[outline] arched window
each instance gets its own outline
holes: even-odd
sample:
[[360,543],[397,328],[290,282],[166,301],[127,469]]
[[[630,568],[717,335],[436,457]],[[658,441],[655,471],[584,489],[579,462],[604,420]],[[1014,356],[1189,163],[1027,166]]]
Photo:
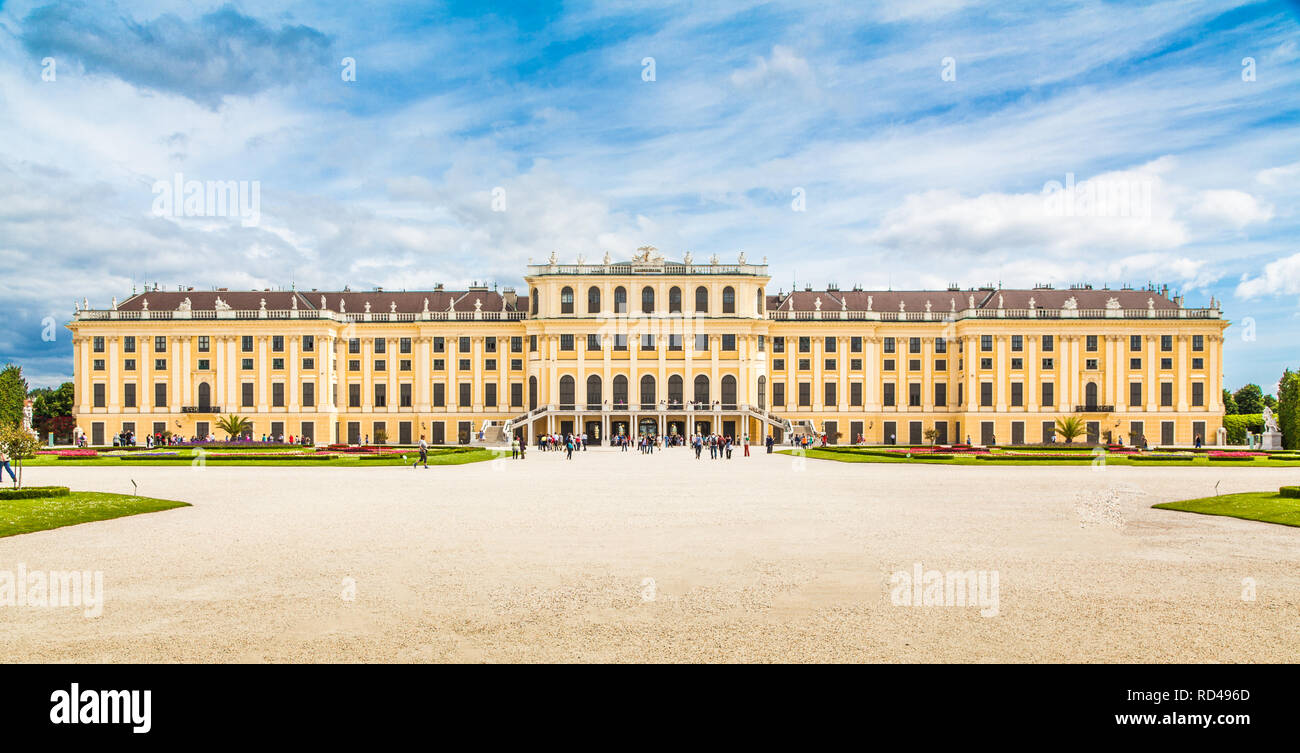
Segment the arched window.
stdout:
[[533,316],[537,316],[539,309],[539,296],[536,288],[532,288],[530,298],[530,314]]
[[668,381],[668,401],[671,407],[681,407],[683,403],[683,379],[681,375],[671,375]]
[[695,292],[695,312],[707,313],[709,309],[709,297],[707,288],[703,286],[698,286]]
[[201,409],[208,409],[211,405],[211,389],[208,383],[204,382],[199,384],[198,391],[198,404]]
[[612,394],[613,405],[617,407],[626,407],[628,403],[628,381],[626,376],[622,375],[616,375],[613,381],[613,396]]
[[725,375],[721,381],[721,400],[724,409],[735,409],[737,402],[737,381],[735,377],[730,375]]
[[642,312],[648,314],[654,312],[655,300],[655,296],[654,289],[650,286],[644,286],[642,293]]
[[602,401],[602,385],[600,375],[592,375],[588,377],[586,385],[586,401],[588,409],[600,409]]
[[625,288],[620,286],[615,289],[614,295],[615,313],[627,313],[627,293]]
[[761,410],[766,408],[766,376],[758,376],[757,385],[758,395],[757,393],[758,406]]
[[694,392],[693,401],[701,407],[708,407],[710,403],[709,380],[707,376],[703,375],[698,375],[694,381]]
[[573,377],[569,375],[561,376],[559,384],[559,402],[561,408],[573,408],[575,404],[575,381]]
[[1092,408],[1097,406],[1098,402],[1098,388],[1096,382],[1088,382],[1085,388],[1085,400],[1087,407]]
[[601,294],[600,289],[596,286],[590,286],[588,293],[588,313],[595,314],[600,313],[601,301]]
[[538,382],[536,377],[529,377],[528,388],[529,395],[528,398],[529,410],[531,411],[537,409],[537,402],[538,398],[537,391]]
[[561,314],[574,314],[574,293],[571,287],[565,286],[561,291]]
[[728,286],[723,289],[722,299],[723,297],[722,312],[725,313],[735,313],[735,290],[730,286]]
[[682,313],[682,293],[679,287],[673,286],[669,292],[669,313]]
[[764,289],[760,287],[757,291],[756,302],[756,313],[760,315],[764,313],[765,300]]
[[640,381],[640,403],[642,408],[650,408],[654,407],[656,399],[655,390],[655,378],[651,375],[647,374],[642,377]]

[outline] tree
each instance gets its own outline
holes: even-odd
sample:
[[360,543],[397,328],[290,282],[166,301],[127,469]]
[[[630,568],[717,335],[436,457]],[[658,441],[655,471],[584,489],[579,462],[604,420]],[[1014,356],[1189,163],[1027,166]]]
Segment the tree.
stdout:
[[1261,388],[1257,385],[1252,383],[1244,386],[1234,393],[1234,398],[1237,414],[1246,415],[1261,414],[1264,406],[1263,394]]
[[1300,449],[1300,373],[1293,372],[1288,368],[1284,373],[1279,383],[1277,417],[1278,425],[1282,434],[1283,448],[1291,450]]
[[17,471],[16,476],[16,487],[21,489],[23,472],[23,459],[33,457],[40,445],[38,439],[23,429],[20,424],[0,426],[0,448],[10,459]]
[[28,392],[27,382],[22,375],[21,368],[12,364],[7,364],[0,372],[0,426],[21,426],[24,405]]
[[923,438],[933,446],[938,435],[937,429],[933,427],[929,427],[923,433]]
[[1064,438],[1066,443],[1072,443],[1074,439],[1085,434],[1087,430],[1084,421],[1075,415],[1062,418],[1057,418],[1055,425],[1055,431]]
[[1234,397],[1232,392],[1225,387],[1223,390],[1223,400],[1225,415],[1235,415],[1239,413],[1239,411]]
[[74,387],[72,382],[65,382],[57,388],[38,388],[29,393],[28,397],[33,400],[33,424],[46,419],[62,416],[71,416],[74,402]]
[[1262,399],[1264,405],[1275,412],[1277,411],[1278,401],[1273,395],[1264,395]]
[[252,422],[248,419],[234,414],[228,414],[216,421],[216,428],[228,434],[228,437],[232,439],[238,436],[242,436],[245,432],[251,430],[252,426]]

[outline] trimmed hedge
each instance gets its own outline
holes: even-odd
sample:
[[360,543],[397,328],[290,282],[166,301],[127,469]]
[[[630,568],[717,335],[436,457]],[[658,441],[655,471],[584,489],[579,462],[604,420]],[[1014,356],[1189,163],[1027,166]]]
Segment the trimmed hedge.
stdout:
[[1238,415],[1224,415],[1223,424],[1227,432],[1227,443],[1235,445],[1245,445],[1247,433],[1262,433],[1264,429],[1263,414],[1240,414]]
[[71,493],[69,487],[59,486],[38,486],[36,487],[27,487],[16,489],[0,489],[0,501],[7,500],[28,499],[67,496]]
[[1300,486],[1284,486],[1279,489],[1280,495],[1285,498],[1300,498]]

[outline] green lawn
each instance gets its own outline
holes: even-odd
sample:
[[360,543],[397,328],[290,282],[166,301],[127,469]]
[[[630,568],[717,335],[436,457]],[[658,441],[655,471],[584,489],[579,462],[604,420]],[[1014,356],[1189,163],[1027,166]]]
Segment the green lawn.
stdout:
[[[1034,466],[1062,465],[1075,466],[1090,464],[1094,459],[1089,449],[1052,449],[1046,451],[1051,453],[1076,452],[1081,456],[1076,460],[1070,458],[1048,459],[1028,459],[1018,458],[1013,454],[995,451],[991,458],[979,459],[972,455],[957,454],[949,458],[939,459],[926,458],[924,453],[913,455],[910,459],[900,453],[897,457],[853,451],[850,447],[838,450],[812,448],[806,451],[806,456],[813,459],[865,463],[910,463],[964,465],[1011,465]],[[1108,454],[1104,460],[1107,465],[1124,465],[1148,467],[1185,467],[1189,466],[1208,467],[1281,467],[1300,468],[1300,460],[1279,460],[1271,458],[1253,458],[1249,460],[1212,460],[1203,455],[1184,460],[1145,460],[1122,455]],[[783,454],[791,454],[793,450],[784,449],[777,451]]]
[[1282,497],[1278,492],[1248,492],[1152,505],[1154,508],[1230,517],[1300,527],[1300,499]]
[[72,491],[69,495],[26,499],[0,500],[0,537],[5,537],[67,526],[189,506],[187,502],[100,492]]
[[[264,451],[266,458],[231,459],[218,459],[210,452],[205,459],[206,464],[213,467],[230,466],[255,466],[368,467],[410,465],[418,456],[418,450],[409,450],[404,458],[400,455],[366,458],[356,455],[341,454],[338,458],[326,460],[287,457],[276,459],[273,451]],[[25,467],[63,467],[108,466],[125,467],[167,465],[187,465],[194,461],[193,451],[187,448],[179,448],[175,458],[154,458],[135,460],[121,460],[119,456],[102,456],[94,458],[61,459],[55,456],[38,456],[22,461]],[[481,448],[462,450],[432,449],[429,454],[429,465],[456,465],[490,460],[496,458],[496,451]],[[171,451],[164,448],[157,451]],[[505,452],[508,457],[508,447]]]

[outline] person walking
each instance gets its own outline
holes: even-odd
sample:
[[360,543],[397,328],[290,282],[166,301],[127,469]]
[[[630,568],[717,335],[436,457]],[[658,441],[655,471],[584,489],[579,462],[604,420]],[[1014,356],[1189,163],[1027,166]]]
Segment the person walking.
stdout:
[[745,434],[743,442],[743,457],[750,457],[750,447],[749,438]]
[[17,480],[13,470],[10,464],[10,460],[8,455],[2,451],[0,451],[0,481],[2,481],[4,471],[8,473],[16,488],[17,485]]
[[512,437],[511,441],[511,445],[512,459],[519,459],[519,454],[520,444],[518,438],[519,437]]
[[571,460],[574,448],[574,440],[571,434],[567,439],[565,444],[566,450],[566,459]]
[[421,434],[418,446],[419,455],[419,459],[413,463],[413,468],[422,463],[427,470],[428,466],[428,446],[424,435]]

